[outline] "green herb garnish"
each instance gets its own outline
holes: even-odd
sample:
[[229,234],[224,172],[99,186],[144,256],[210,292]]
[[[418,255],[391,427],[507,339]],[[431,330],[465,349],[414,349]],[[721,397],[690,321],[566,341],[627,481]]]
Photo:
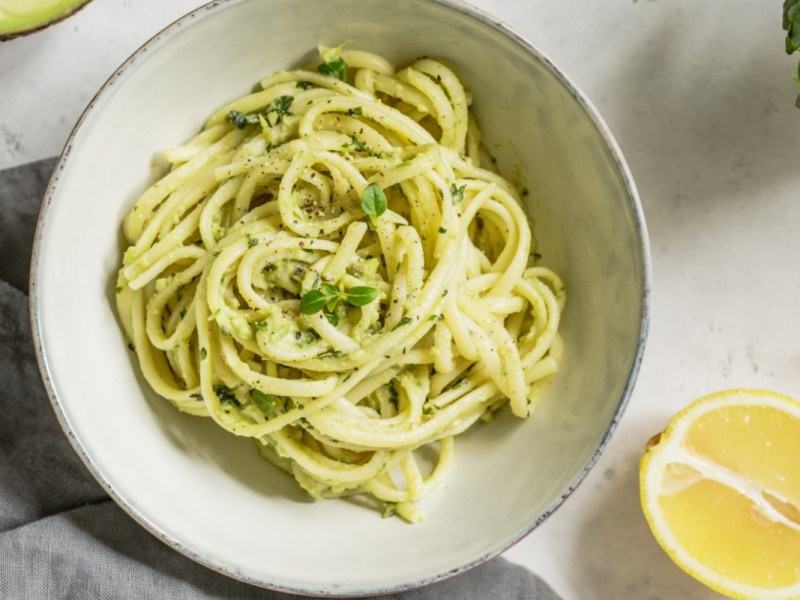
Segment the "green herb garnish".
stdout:
[[380,294],[376,288],[364,286],[356,286],[345,292],[341,291],[334,285],[327,283],[322,283],[319,290],[310,290],[301,297],[300,310],[302,314],[314,314],[324,309],[330,313],[334,311],[341,301],[346,301],[351,305],[357,307],[365,306],[378,298]]
[[275,413],[276,404],[278,401],[278,397],[272,394],[267,394],[257,389],[254,388],[250,390],[249,395],[251,399],[258,409],[267,417],[272,417]]
[[393,331],[401,327],[409,324],[412,322],[412,318],[407,316],[405,316],[390,330]]
[[373,182],[366,186],[362,195],[362,200],[361,205],[362,209],[370,218],[375,219],[381,216],[387,210],[387,199],[382,189],[378,184]]
[[276,98],[265,111],[245,115],[244,113],[236,110],[231,110],[225,119],[239,129],[243,129],[249,125],[264,122],[270,128],[282,122],[285,117],[293,116],[289,110],[295,97],[287,95]]
[[389,518],[395,515],[397,510],[397,504],[399,503],[393,502],[383,502],[383,509],[381,514],[382,518]]
[[233,388],[231,388],[223,384],[219,384],[214,387],[214,391],[217,396],[222,403],[232,403],[238,405],[238,401],[235,396]]
[[306,90],[312,87],[314,85],[310,82],[306,81],[298,81],[296,85],[296,87],[301,89]]
[[295,97],[287,95],[283,95],[275,99],[268,109],[264,112],[264,116],[267,122],[270,127],[280,124],[285,117],[292,116],[291,110],[289,110]]
[[464,196],[464,192],[467,184],[461,186],[457,186],[454,182],[450,187],[450,191],[453,203],[456,204],[462,201]]
[[318,72],[324,75],[335,77],[342,81],[345,81],[347,76],[347,65],[343,58],[339,57],[319,65]]
[[239,129],[243,129],[249,124],[257,122],[257,117],[255,121],[248,120],[249,118],[239,111],[231,110],[225,119]]

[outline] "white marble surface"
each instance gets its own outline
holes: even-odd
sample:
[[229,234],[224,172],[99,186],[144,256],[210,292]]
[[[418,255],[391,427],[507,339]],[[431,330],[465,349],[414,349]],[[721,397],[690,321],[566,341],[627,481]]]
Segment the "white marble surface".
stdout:
[[[800,112],[795,107],[794,60],[784,54],[780,17],[781,0],[677,0],[588,2],[581,0],[474,0],[474,4],[502,18],[534,42],[585,91],[605,117],[625,153],[639,187],[651,237],[654,277],[651,331],[643,365],[630,406],[608,449],[580,488],[545,524],[505,554],[544,577],[565,599],[708,599],[720,597],[682,573],[660,550],[647,529],[638,501],[638,459],[648,438],[662,428],[671,415],[693,399],[711,391],[733,387],[765,387],[800,398],[800,318],[796,299],[800,297],[800,174],[797,159],[800,142]],[[106,0],[94,2],[71,19],[34,35],[0,44],[0,169],[58,153],[78,116],[95,91],[124,59],[160,28],[201,3],[197,0]]]

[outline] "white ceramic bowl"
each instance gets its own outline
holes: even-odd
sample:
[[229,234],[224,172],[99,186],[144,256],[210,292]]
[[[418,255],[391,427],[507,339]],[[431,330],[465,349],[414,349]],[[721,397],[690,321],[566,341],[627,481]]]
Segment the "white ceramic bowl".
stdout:
[[[631,176],[610,133],[587,99],[538,50],[494,18],[455,0],[232,0],[208,4],[163,30],[122,65],[92,101],[68,141],[46,195],[36,237],[31,286],[32,320],[43,377],[57,414],[74,447],[101,484],[128,513],[161,540],[207,566],[244,581],[288,591],[324,595],[378,594],[426,584],[462,571],[500,553],[540,524],[576,487],[608,441],[629,397],[642,353],[647,324],[649,265],[645,227]],[[422,504],[428,521],[412,527],[398,519],[385,519],[348,501],[310,502],[291,479],[258,458],[251,442],[225,434],[210,421],[183,415],[150,392],[139,376],[114,314],[114,276],[120,260],[120,222],[136,198],[159,173],[152,163],[157,151],[187,139],[218,106],[247,92],[263,75],[306,62],[319,44],[335,45],[345,40],[402,64],[424,54],[449,59],[474,95],[476,115],[502,172],[523,174],[544,262],[565,277],[569,298],[562,328],[567,353],[561,371],[532,420],[504,418],[458,439],[455,473]]]

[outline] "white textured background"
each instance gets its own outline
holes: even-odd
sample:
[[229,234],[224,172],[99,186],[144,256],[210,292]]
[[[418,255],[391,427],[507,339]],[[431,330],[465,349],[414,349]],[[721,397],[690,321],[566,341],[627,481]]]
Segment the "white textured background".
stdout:
[[[623,422],[599,463],[574,495],[543,525],[505,555],[543,576],[565,599],[704,599],[719,598],[676,568],[652,539],[638,505],[638,461],[647,438],[661,430],[670,416],[700,394],[732,387],[765,387],[800,398],[800,152],[800,111],[793,106],[797,90],[791,78],[797,61],[784,55],[780,0],[659,0],[634,2],[630,0],[475,0],[474,4],[510,23],[553,59],[593,100],[619,141],[639,187],[652,243],[654,282],[650,336],[639,380]],[[40,33],[0,44],[0,169],[57,154],[84,106],[113,70],[142,43],[171,21],[200,4],[199,0],[96,0],[72,18]]]

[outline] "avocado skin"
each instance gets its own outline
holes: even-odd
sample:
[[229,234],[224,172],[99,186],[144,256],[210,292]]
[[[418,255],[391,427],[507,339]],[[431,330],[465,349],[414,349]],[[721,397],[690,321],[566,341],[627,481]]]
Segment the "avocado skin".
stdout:
[[21,36],[27,35],[46,28],[69,17],[88,4],[92,0],[74,0],[71,5],[66,6],[63,10],[54,15],[49,15],[40,21],[38,18],[30,18],[26,24],[21,27],[8,30],[4,29],[2,20],[0,17],[0,42],[5,41]]

